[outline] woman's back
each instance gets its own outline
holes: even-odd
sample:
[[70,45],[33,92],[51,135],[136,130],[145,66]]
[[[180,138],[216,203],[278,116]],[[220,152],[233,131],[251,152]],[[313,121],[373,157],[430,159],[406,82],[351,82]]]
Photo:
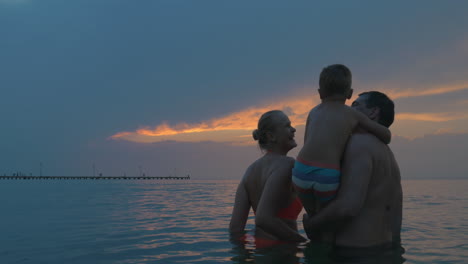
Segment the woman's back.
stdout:
[[[257,160],[249,167],[244,176],[243,183],[247,192],[250,203],[254,212],[256,212],[258,205],[263,193],[264,188],[273,172],[282,167],[289,167],[292,169],[295,160],[289,157],[277,155],[271,154],[273,155],[265,155]],[[295,199],[296,195],[291,186],[283,186],[287,191],[285,192],[289,193],[288,197],[283,197],[282,202],[278,207],[283,208],[287,207]],[[291,175],[280,175],[289,180]]]

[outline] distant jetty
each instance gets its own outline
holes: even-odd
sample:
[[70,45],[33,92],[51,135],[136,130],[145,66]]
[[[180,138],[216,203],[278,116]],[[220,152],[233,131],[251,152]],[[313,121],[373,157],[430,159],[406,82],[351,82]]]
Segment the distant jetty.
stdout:
[[0,180],[189,180],[191,175],[189,175],[180,177],[178,176],[167,176],[163,177],[149,176],[0,176]]

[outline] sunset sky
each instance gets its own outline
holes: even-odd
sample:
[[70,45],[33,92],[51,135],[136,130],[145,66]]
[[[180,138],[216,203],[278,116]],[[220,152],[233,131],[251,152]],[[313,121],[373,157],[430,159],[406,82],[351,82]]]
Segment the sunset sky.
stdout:
[[262,154],[250,135],[261,113],[277,108],[286,112],[297,129],[296,138],[299,146],[288,154],[294,157],[302,145],[305,118],[309,110],[318,103],[318,77],[322,68],[330,64],[341,63],[348,66],[353,74],[354,99],[361,92],[375,90],[387,93],[396,103],[396,121],[391,128],[393,135],[391,146],[401,167],[403,178],[468,178],[468,21],[466,1],[394,1],[390,2],[358,1],[320,3],[309,1],[203,1],[39,0],[0,0],[0,86],[2,105],[0,113],[0,175],[18,173],[38,175],[42,163],[44,175],[93,175],[93,165],[104,175],[136,175],[144,171],[146,175],[190,174],[197,179],[239,179],[247,166]]

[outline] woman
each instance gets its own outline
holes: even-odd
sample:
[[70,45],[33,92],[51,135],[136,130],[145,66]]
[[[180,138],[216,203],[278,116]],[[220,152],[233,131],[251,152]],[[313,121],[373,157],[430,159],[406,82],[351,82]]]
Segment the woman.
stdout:
[[258,128],[253,131],[253,138],[259,142],[260,147],[266,154],[249,166],[237,189],[230,227],[230,233],[242,235],[246,224],[250,208],[252,208],[255,215],[255,223],[256,227],[255,234],[256,240],[265,240],[301,242],[306,240],[297,232],[297,216],[302,211],[302,206],[292,187],[291,178],[291,171],[294,164],[294,159],[286,156],[289,151],[297,146],[294,137],[296,129],[292,127],[289,119],[282,111],[274,110],[262,115],[258,123]]

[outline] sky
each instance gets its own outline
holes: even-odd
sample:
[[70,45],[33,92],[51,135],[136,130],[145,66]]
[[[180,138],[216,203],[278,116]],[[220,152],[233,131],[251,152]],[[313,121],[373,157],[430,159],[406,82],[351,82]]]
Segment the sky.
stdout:
[[288,154],[294,158],[302,146],[305,118],[309,110],[320,102],[317,94],[319,73],[324,66],[337,63],[347,64],[353,74],[354,95],[348,104],[361,92],[375,90],[386,93],[396,104],[396,119],[391,128],[393,136],[391,147],[399,163],[403,179],[434,178],[468,178],[466,153],[468,143],[468,1],[394,1],[386,3],[370,1],[324,2],[302,1],[162,1],[84,0],[57,1],[43,0],[0,0],[0,96],[2,104],[0,115],[0,175],[16,173],[71,176],[96,174],[137,176],[141,174],[159,176],[191,174],[193,179],[240,179],[248,165],[263,154],[250,136],[261,114],[274,108],[286,112],[297,129],[296,138],[299,146]]

